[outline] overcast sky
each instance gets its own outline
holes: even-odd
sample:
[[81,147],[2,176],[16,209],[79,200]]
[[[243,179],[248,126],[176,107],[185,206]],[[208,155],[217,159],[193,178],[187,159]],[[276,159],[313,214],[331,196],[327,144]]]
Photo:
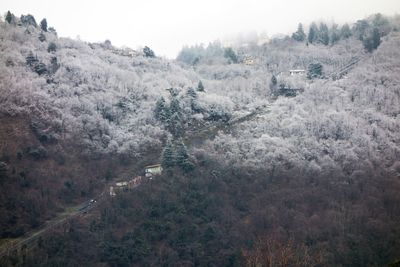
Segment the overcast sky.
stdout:
[[138,1],[106,0],[70,0],[66,1],[48,0],[0,0],[0,11],[3,15],[8,10],[18,16],[29,13],[35,16],[37,23],[45,16],[49,25],[54,27],[60,36],[75,38],[79,35],[82,40],[93,42],[102,41],[109,39],[116,46],[128,46],[134,48],[148,44],[158,55],[174,58],[182,46],[186,44],[205,43],[237,33],[248,31],[266,32],[269,36],[279,33],[287,34],[296,30],[298,22],[302,22],[307,25],[312,21],[322,19],[339,23],[350,22],[378,12],[391,15],[400,13],[400,0],[257,0],[142,0]]

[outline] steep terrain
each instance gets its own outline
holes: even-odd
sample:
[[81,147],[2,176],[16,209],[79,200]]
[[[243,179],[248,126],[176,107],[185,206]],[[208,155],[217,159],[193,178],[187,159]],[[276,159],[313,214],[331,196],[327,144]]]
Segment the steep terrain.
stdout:
[[[284,38],[261,45],[254,44],[228,49],[217,43],[204,47],[185,48],[176,62],[154,56],[149,47],[141,51],[116,48],[110,42],[90,43],[58,37],[54,30],[41,29],[27,17],[0,23],[0,246],[41,226],[48,220],[107,189],[108,184],[143,173],[144,166],[162,162],[164,173],[153,180],[145,180],[139,188],[108,199],[85,216],[69,221],[40,239],[37,243],[2,258],[0,264],[7,266],[193,266],[383,266],[400,259],[400,160],[400,86],[399,18],[393,18],[383,23],[376,16],[369,19],[381,28],[380,46],[370,52],[357,35],[356,25],[352,34],[329,45]],[[288,74],[291,69],[306,70],[308,78]]]

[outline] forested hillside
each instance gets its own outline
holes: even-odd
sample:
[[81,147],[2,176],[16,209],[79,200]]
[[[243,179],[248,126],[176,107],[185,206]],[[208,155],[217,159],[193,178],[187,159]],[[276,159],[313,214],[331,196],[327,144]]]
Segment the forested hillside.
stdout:
[[223,46],[220,42],[183,48],[175,61],[161,58],[147,46],[139,50],[114,47],[111,42],[93,43],[58,37],[56,30],[48,26],[45,19],[38,24],[30,14],[19,18],[8,12],[0,25],[0,232],[1,244],[35,230],[57,214],[108,189],[108,185],[123,178],[143,175],[144,166],[161,162],[163,174],[145,182],[135,190],[109,197],[89,214],[70,221],[39,240],[36,245],[10,254],[0,260],[0,265],[11,266],[327,266],[385,266],[400,260],[400,50],[400,18],[374,15],[350,25],[310,24],[307,32],[301,24],[292,36],[272,39],[265,43],[249,42]]

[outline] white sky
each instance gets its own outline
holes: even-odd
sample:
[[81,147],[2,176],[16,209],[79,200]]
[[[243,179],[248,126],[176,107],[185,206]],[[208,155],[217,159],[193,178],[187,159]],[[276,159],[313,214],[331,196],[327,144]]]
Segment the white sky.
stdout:
[[143,0],[137,1],[107,0],[71,0],[67,1],[47,0],[0,0],[0,13],[4,14],[8,9],[17,16],[24,14],[33,14],[37,22],[46,17],[49,26],[53,26],[57,31],[59,36],[75,38],[79,35],[82,40],[93,42],[102,41],[109,39],[116,46],[128,46],[134,48],[141,46],[148,45],[160,56],[175,57],[184,44],[206,43],[237,33],[248,31],[267,32],[270,36],[277,33],[282,33],[286,34],[295,31],[299,22],[307,24],[314,20],[322,19],[339,23],[350,22],[378,12],[389,15],[400,14],[400,0],[257,0]]

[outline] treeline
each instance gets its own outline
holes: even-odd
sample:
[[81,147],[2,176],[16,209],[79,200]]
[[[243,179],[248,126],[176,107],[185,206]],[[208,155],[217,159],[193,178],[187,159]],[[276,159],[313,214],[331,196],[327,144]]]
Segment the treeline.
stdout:
[[369,52],[377,48],[381,42],[380,38],[388,34],[392,29],[388,18],[379,13],[372,16],[367,19],[359,20],[351,27],[347,23],[341,26],[334,24],[329,27],[326,23],[322,22],[318,24],[313,21],[309,27],[308,34],[305,33],[303,26],[300,22],[297,31],[292,34],[292,39],[301,42],[305,41],[309,43],[328,45],[333,45],[339,41],[349,38],[353,36],[357,39],[363,42],[364,48]]

